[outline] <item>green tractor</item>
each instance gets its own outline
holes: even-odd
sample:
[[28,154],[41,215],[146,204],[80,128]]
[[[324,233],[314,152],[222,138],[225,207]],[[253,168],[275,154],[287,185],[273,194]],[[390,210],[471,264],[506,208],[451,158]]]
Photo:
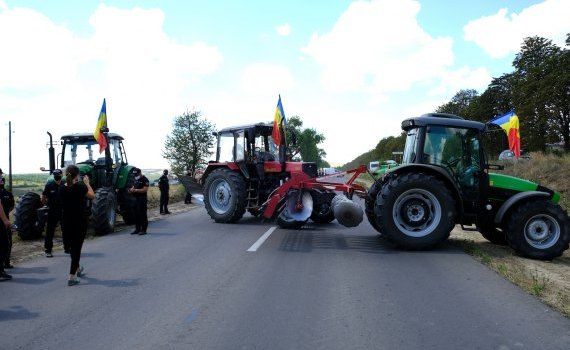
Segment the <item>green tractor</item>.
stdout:
[[560,256],[569,247],[570,231],[568,214],[558,205],[560,195],[554,191],[535,183],[515,177],[489,172],[489,170],[503,170],[502,166],[489,164],[487,151],[497,146],[497,140],[492,138],[494,131],[491,125],[466,120],[454,115],[434,113],[402,121],[402,127],[407,135],[402,165],[387,172],[372,185],[366,200],[365,210],[370,223],[384,237],[397,245],[407,249],[428,249],[448,238],[455,225],[474,225],[485,238],[494,243],[509,244],[519,255],[535,259],[548,260]]
[[[61,140],[62,150],[60,164],[62,169],[71,164],[77,165],[80,170],[80,176],[88,175],[95,194],[95,199],[89,203],[90,213],[90,223],[96,235],[103,235],[113,231],[117,212],[123,217],[123,221],[128,225],[134,223],[135,199],[127,190],[134,184],[133,166],[128,165],[122,136],[112,133],[103,133],[107,139],[108,146],[103,154],[99,154],[99,146],[91,133],[79,133],[62,136]],[[15,223],[20,237],[25,240],[39,238],[43,231],[47,210],[42,205],[40,195],[34,192],[23,194],[15,211]],[[53,173],[56,164],[52,136],[48,133],[50,138],[49,159],[50,164],[49,173]],[[54,181],[52,175],[47,181]]]

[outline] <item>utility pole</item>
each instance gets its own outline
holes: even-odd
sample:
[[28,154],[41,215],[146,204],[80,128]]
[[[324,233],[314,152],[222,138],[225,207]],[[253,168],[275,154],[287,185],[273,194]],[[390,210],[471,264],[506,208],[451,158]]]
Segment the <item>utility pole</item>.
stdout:
[[9,190],[12,191],[12,186],[13,182],[12,177],[12,134],[11,121],[8,122],[9,130],[9,135],[8,139],[9,143]]

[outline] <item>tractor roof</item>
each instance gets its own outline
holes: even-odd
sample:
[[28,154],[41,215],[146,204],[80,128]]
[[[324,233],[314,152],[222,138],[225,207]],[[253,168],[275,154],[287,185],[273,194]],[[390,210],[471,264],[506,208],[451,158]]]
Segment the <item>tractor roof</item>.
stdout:
[[[94,142],[94,137],[93,133],[73,133],[75,134],[70,134],[64,135],[60,138],[63,140],[71,140],[75,141],[84,140],[93,140]],[[125,139],[121,136],[117,134],[113,133],[108,133],[108,138],[111,139],[123,140]]]
[[428,113],[430,114],[425,114],[419,117],[415,117],[407,119],[402,122],[402,130],[408,130],[417,126],[436,125],[449,127],[466,128],[470,128],[480,130],[480,131],[485,130],[486,124],[474,121],[466,120],[458,116],[452,114],[440,113]]
[[265,123],[260,123],[245,125],[230,127],[219,130],[217,134],[226,134],[238,132],[248,129],[256,129],[257,132],[264,134],[270,134],[272,131],[273,127],[273,123],[271,122],[267,122]]

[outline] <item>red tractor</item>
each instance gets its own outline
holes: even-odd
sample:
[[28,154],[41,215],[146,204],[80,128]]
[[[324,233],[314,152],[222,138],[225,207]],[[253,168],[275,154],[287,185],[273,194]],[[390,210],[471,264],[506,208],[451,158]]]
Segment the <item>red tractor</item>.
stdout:
[[[359,205],[351,201],[354,194],[362,197],[366,196],[366,189],[352,182],[367,169],[363,167],[346,172],[353,175],[346,183],[327,182],[326,177],[317,178],[317,163],[286,161],[286,147],[277,148],[271,136],[273,128],[272,123],[259,123],[250,125],[227,128],[216,133],[217,141],[216,160],[209,163],[202,177],[205,208],[211,218],[219,223],[234,223],[241,219],[246,211],[256,217],[261,216],[266,219],[276,218],[279,225],[285,228],[300,228],[310,219],[316,223],[328,223],[336,219],[346,226],[357,226],[362,219],[363,212]],[[335,192],[343,192],[345,196],[338,196]]]

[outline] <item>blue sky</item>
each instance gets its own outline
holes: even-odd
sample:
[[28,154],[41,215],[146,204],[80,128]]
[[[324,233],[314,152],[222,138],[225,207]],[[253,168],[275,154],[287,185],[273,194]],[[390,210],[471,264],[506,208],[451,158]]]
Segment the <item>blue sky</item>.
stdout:
[[332,163],[340,164],[375,146],[379,138],[399,132],[399,122],[410,115],[431,111],[461,88],[483,89],[492,77],[511,70],[511,62],[522,38],[530,33],[546,36],[559,43],[570,28],[570,1],[556,0],[490,1],[416,1],[410,0],[336,1],[21,1],[0,0],[0,46],[8,54],[0,60],[0,121],[14,120],[17,172],[33,171],[46,163],[44,132],[50,130],[59,135],[72,131],[92,129],[103,97],[107,97],[110,128],[127,138],[129,160],[144,167],[164,167],[166,163],[161,156],[161,145],[175,115],[195,107],[219,127],[271,119],[278,92],[282,94],[286,115],[301,115],[306,125],[324,132],[327,140],[324,146]]

